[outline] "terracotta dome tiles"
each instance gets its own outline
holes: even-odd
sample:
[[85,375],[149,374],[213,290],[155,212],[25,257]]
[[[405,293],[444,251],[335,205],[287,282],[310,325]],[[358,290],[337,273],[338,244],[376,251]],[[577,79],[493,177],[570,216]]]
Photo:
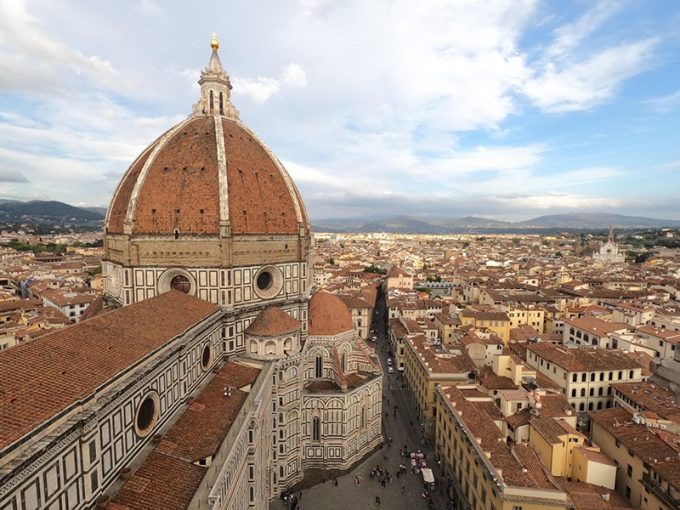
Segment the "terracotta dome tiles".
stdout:
[[[162,137],[152,144],[133,164],[119,186],[111,205],[107,226],[109,234],[124,233],[124,224],[137,180],[143,178],[134,207],[132,234],[173,235],[176,229],[183,234],[218,235],[220,222],[220,191],[218,159],[218,147],[215,131],[215,116],[199,116],[188,120],[166,139]],[[262,143],[237,121],[221,118],[227,174],[227,202],[232,234],[298,234],[298,210],[303,222],[307,224],[306,210],[297,189]],[[156,153],[144,176],[142,169],[158,144],[163,144]]]
[[328,292],[320,291],[312,295],[309,304],[309,334],[313,336],[332,336],[354,330],[354,328],[351,314],[345,303],[338,297]]
[[264,309],[256,318],[245,331],[247,334],[255,336],[276,336],[301,330],[301,323],[290,316],[278,307],[271,306]]
[[151,152],[152,147],[149,147],[134,163],[121,182],[110,207],[108,221],[108,232],[113,233],[122,233],[125,218],[129,202],[136,182],[145,163]]
[[284,178],[265,148],[251,135],[237,124],[227,120],[222,120],[225,139],[229,193],[229,213],[233,233],[273,233],[277,234],[297,233],[297,219],[292,197]]
[[219,191],[217,175],[216,144],[213,119],[209,117],[200,117],[191,121],[171,137],[159,152],[151,165],[139,194],[136,210],[134,230],[139,233],[157,234],[172,233],[178,228],[181,233],[204,234],[219,234]]

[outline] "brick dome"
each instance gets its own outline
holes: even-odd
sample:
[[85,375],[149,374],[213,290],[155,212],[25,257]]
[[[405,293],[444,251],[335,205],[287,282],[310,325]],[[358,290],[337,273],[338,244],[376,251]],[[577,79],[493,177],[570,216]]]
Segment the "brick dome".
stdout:
[[300,228],[308,229],[306,212],[298,191],[289,175],[278,160],[256,136],[237,119],[219,115],[199,114],[191,117],[169,130],[143,151],[126,172],[113,197],[106,222],[107,234],[174,235],[176,231],[184,235],[216,235],[228,229],[232,235],[245,234],[300,234]]
[[302,328],[300,322],[290,316],[280,308],[275,306],[271,306],[264,309],[256,318],[245,331],[247,334],[255,336],[276,336],[299,331]]
[[309,334],[313,336],[332,336],[354,330],[354,326],[351,314],[348,308],[340,298],[330,293],[323,291],[319,291],[311,296],[309,303]]

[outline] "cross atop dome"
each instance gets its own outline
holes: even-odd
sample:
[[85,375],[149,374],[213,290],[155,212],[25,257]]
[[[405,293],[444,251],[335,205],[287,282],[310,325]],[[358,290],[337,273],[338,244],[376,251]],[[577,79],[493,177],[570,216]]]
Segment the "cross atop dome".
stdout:
[[201,88],[201,95],[197,103],[193,104],[193,115],[218,115],[235,119],[239,119],[239,113],[230,100],[230,92],[232,88],[229,77],[222,65],[218,54],[219,44],[216,33],[212,32],[210,44],[212,49],[212,53],[207,66],[202,70],[200,78],[198,82]]

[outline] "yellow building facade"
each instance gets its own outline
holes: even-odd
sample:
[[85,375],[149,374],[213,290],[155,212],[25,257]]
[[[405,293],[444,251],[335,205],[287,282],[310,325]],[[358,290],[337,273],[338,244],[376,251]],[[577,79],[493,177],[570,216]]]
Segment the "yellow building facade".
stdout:
[[566,492],[558,486],[553,477],[540,467],[540,460],[531,446],[524,444],[509,446],[500,430],[486,413],[464,398],[460,389],[455,387],[436,387],[437,418],[436,425],[436,450],[443,462],[443,467],[449,482],[448,495],[455,503],[457,509],[488,510],[564,510],[573,505]]

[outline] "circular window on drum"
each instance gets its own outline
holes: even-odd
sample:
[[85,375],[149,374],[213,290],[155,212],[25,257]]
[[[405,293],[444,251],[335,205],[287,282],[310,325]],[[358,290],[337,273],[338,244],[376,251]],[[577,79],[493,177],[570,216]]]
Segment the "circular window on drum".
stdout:
[[274,266],[267,266],[260,269],[255,275],[253,289],[256,295],[262,299],[271,299],[279,294],[283,286],[283,276],[281,270]]
[[139,404],[135,416],[135,431],[138,436],[143,437],[147,436],[153,429],[158,421],[160,406],[159,398],[157,393],[153,392],[146,395]]
[[203,348],[201,356],[201,366],[204,371],[208,370],[212,362],[212,350],[210,344],[206,344]]
[[191,289],[191,283],[189,279],[185,275],[181,274],[177,274],[172,278],[170,282],[170,286],[172,289],[180,291],[184,293],[190,293]]

